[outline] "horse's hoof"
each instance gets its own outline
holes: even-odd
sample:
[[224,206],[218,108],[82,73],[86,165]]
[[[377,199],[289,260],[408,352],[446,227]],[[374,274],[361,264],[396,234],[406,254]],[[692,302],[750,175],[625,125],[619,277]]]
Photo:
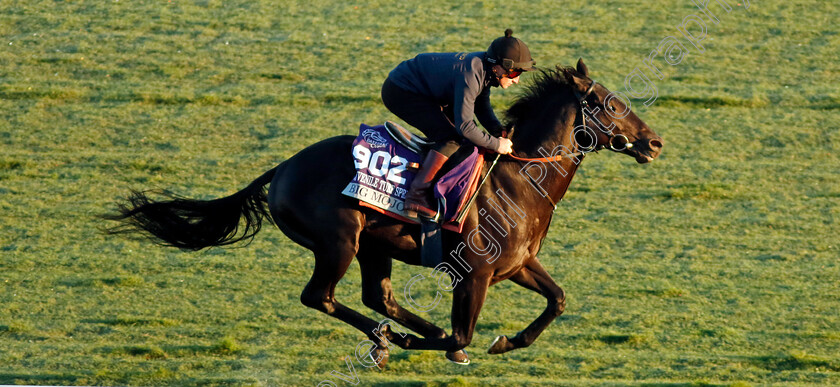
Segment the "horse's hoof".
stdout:
[[380,370],[384,370],[385,366],[389,359],[389,351],[387,347],[378,347],[369,353],[371,359],[376,365]]
[[462,365],[466,365],[470,364],[470,360],[466,351],[462,349],[462,350],[451,352],[446,352],[446,358],[450,361],[455,364]]
[[513,348],[513,344],[508,340],[507,336],[501,335],[496,337],[488,351],[489,354],[500,354],[509,351]]

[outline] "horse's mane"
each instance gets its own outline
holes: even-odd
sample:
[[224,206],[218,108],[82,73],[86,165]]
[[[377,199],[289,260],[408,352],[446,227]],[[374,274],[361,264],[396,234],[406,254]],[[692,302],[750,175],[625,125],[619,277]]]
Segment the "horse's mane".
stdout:
[[553,69],[542,69],[536,74],[536,78],[533,83],[528,84],[521,95],[506,112],[506,116],[509,126],[517,127],[527,117],[531,116],[534,108],[542,106],[538,101],[542,101],[543,105],[548,97],[562,93],[562,91],[571,87],[570,79],[572,79],[572,75],[583,77],[574,67],[563,67],[558,65]]

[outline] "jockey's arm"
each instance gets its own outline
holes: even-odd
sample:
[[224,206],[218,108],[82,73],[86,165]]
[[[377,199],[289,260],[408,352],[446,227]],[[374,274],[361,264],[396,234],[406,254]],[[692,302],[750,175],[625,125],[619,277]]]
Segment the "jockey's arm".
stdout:
[[[500,139],[489,134],[477,126],[474,121],[476,104],[479,94],[475,92],[479,87],[472,86],[465,82],[455,89],[453,110],[455,127],[458,131],[460,135],[467,139],[477,146],[494,151],[500,151]],[[501,123],[497,125],[501,128]]]

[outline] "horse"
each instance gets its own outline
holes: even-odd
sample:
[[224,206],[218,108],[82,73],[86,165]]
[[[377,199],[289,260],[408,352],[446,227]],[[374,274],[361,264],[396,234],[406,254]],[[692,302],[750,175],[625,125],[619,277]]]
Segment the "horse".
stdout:
[[[435,273],[449,274],[438,278],[438,287],[452,293],[451,334],[402,307],[397,301],[390,280],[393,258],[410,265],[421,265],[420,225],[404,222],[359,205],[358,200],[339,194],[355,173],[351,148],[354,136],[336,136],[311,145],[260,176],[243,189],[227,197],[210,200],[194,200],[170,194],[163,200],[150,200],[149,191],[136,191],[118,203],[118,211],[106,217],[122,223],[109,229],[108,233],[143,232],[160,244],[192,251],[253,239],[264,220],[272,221],[289,239],[313,252],[315,260],[314,271],[299,297],[303,304],[356,327],[373,342],[369,354],[374,365],[384,369],[391,343],[408,350],[440,350],[454,363],[469,364],[469,358],[464,349],[470,344],[488,287],[507,279],[546,298],[547,305],[540,315],[516,335],[499,335],[487,351],[493,355],[529,346],[565,310],[565,294],[537,258],[558,201],[563,197],[581,161],[588,152],[607,149],[634,157],[639,164],[652,161],[660,154],[664,141],[630,110],[629,99],[590,79],[588,69],[581,58],[575,66],[541,70],[507,111],[507,124],[516,154],[498,157],[463,221],[463,232],[443,232],[444,261]],[[355,256],[361,269],[363,304],[388,318],[380,323],[338,302],[334,289]],[[402,331],[394,322],[418,334]],[[484,170],[490,168],[490,158],[486,159]]]

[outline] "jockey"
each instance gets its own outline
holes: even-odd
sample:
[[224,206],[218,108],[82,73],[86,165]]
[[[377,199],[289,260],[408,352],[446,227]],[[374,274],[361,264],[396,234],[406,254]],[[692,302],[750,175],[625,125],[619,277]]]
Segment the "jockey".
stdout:
[[533,70],[535,63],[527,46],[520,40],[512,36],[512,30],[507,29],[504,36],[494,40],[486,52],[460,53],[424,53],[403,62],[390,72],[382,87],[381,95],[384,104],[391,112],[426,135],[435,145],[426,157],[406,196],[406,208],[428,218],[433,218],[438,211],[428,201],[430,188],[436,174],[464,139],[477,146],[502,154],[512,153],[512,141],[486,133],[477,126],[473,119],[476,118],[489,133],[500,135],[503,129],[490,104],[490,86],[506,88],[519,83],[519,75],[524,71]]

